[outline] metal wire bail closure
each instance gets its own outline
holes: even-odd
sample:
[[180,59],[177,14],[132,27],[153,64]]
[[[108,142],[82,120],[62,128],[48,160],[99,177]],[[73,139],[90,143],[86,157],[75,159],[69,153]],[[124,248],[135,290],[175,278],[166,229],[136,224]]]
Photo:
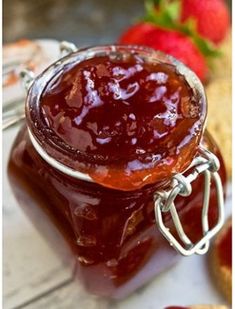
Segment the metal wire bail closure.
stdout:
[[[185,172],[192,170],[191,173],[186,176],[183,174],[177,174],[173,177],[170,189],[165,191],[164,190],[156,192],[154,203],[156,223],[160,231],[169,242],[172,247],[184,256],[189,256],[193,254],[204,254],[208,251],[210,239],[221,229],[224,221],[224,204],[223,189],[220,177],[218,171],[220,166],[218,158],[212,153],[204,148],[200,148],[199,155],[195,157],[188,169]],[[191,184],[200,174],[204,174],[204,192],[202,212],[202,217],[201,215],[203,233],[202,237],[198,242],[194,244],[185,233],[174,203],[175,199],[178,195],[183,196],[189,196],[192,192],[192,188]],[[209,230],[208,214],[209,208],[210,191],[211,183],[211,178],[213,179],[215,184],[217,197],[218,217],[217,222],[213,228]],[[175,238],[163,221],[163,213],[170,212],[177,233],[182,243],[182,244]]]

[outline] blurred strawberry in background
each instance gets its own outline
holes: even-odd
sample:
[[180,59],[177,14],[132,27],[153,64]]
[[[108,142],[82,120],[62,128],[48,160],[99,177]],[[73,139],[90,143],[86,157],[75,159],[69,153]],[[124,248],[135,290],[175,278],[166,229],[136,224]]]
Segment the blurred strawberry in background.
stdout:
[[129,28],[122,36],[119,41],[120,43],[125,44],[136,44],[145,45],[152,48],[162,51],[173,56],[181,61],[189,67],[199,76],[201,80],[205,80],[207,76],[208,70],[206,60],[204,56],[200,51],[196,45],[185,35],[177,31],[161,28],[155,26],[151,24],[145,23],[139,23]]
[[157,50],[160,50],[175,57],[184,63],[196,73],[202,81],[206,81],[208,77],[210,59],[219,55],[218,47],[214,46],[224,39],[230,26],[230,20],[227,6],[223,0],[205,0],[201,1],[195,0],[148,0],[146,3],[146,15],[141,22],[139,22],[126,30],[119,39],[119,43],[124,44],[135,44],[148,46]]
[[213,42],[217,44],[221,42],[225,37],[228,31],[230,23],[230,18],[228,8],[224,0],[205,0],[201,1],[195,0],[182,0],[182,4],[181,19],[184,22],[191,18],[195,20],[197,30],[200,34]]

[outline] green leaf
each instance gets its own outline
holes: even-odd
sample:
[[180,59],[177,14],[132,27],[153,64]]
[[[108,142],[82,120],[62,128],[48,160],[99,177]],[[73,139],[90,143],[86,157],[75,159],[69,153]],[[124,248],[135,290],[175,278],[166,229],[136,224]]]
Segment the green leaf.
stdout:
[[194,37],[192,37],[193,40],[203,54],[208,57],[216,57],[221,56],[221,52],[215,47],[213,45],[209,40],[206,40],[198,35],[194,35]]
[[[181,2],[178,0],[176,1],[175,1],[168,3],[168,4],[165,8],[166,11],[168,15],[171,19],[173,21],[178,21],[180,17],[181,7]],[[169,1],[164,1],[167,2]]]
[[167,18],[173,21],[174,20],[179,20],[181,9],[181,0],[146,0],[145,3],[145,7],[147,15],[154,15],[152,14],[159,15],[159,16],[163,14],[163,15],[167,16]]
[[192,17],[185,22],[181,24],[176,25],[178,31],[179,31],[185,34],[190,37],[200,50],[206,57],[216,57],[221,55],[220,51],[215,47],[213,43],[199,35],[197,31],[196,24],[196,22]]
[[160,6],[161,0],[146,0],[145,3],[145,8],[147,17],[149,15],[153,15],[155,10],[155,8],[161,7]]
[[[154,1],[147,1],[146,4],[146,9],[147,13],[144,19],[144,21],[153,23],[161,27],[172,29],[175,23],[175,19],[179,18],[178,17],[178,14],[177,9],[178,11],[178,6],[176,2],[170,4],[168,8],[165,3],[169,1],[162,1],[159,6],[159,7],[154,6]],[[164,3],[164,7],[163,5],[162,3]]]

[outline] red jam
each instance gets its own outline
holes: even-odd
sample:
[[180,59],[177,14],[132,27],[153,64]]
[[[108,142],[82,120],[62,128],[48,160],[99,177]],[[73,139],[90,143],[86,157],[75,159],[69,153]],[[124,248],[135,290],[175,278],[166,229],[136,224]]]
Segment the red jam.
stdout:
[[223,266],[228,267],[230,270],[232,267],[232,227],[231,222],[229,226],[226,230],[225,230],[217,246],[218,255],[220,264]]
[[[172,174],[185,168],[197,153],[205,117],[205,102],[196,95],[197,91],[191,88],[182,75],[176,71],[175,66],[162,56],[160,61],[148,63],[133,55],[123,59],[101,56],[82,61],[75,61],[77,55],[73,54],[49,69],[36,79],[28,94],[27,103],[27,125],[45,151],[60,162],[77,169],[88,172],[96,182],[88,182],[68,176],[57,170],[41,158],[31,142],[27,128],[23,127],[16,139],[11,152],[9,164],[9,176],[12,188],[23,209],[61,257],[69,250],[63,243],[64,239],[69,246],[75,265],[75,272],[80,282],[92,293],[108,297],[119,298],[126,296],[172,265],[179,256],[159,232],[156,225],[154,214],[154,193],[168,183]],[[203,195],[202,189],[204,181],[201,175],[192,185],[193,190],[191,196],[177,198],[176,207],[185,231],[194,242],[202,237],[201,218]],[[224,165],[219,150],[210,136],[206,133],[203,138],[203,144],[219,158],[221,164],[220,175],[224,185],[226,179]],[[217,218],[217,196],[213,181],[210,193],[210,228],[214,225]],[[168,212],[163,218],[174,234],[173,222]],[[135,54],[143,55],[143,49]],[[154,53],[147,50],[146,55]],[[49,82],[44,76],[50,76]]]
[[183,76],[178,73],[172,64],[149,63],[134,55],[130,55],[124,59],[121,59],[107,56],[97,57],[82,61],[66,72],[53,79],[44,90],[41,102],[41,111],[48,127],[68,145],[82,156],[83,165],[79,168],[88,173],[97,182],[109,187],[125,190],[131,190],[168,178],[174,173],[184,170],[188,166],[196,152],[201,136],[206,111],[205,102],[201,102],[190,87]]

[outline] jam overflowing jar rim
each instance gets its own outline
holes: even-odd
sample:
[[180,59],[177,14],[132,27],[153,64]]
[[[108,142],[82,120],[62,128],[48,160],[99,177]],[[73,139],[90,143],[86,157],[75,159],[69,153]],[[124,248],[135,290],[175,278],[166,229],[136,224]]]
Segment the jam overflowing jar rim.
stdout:
[[[219,161],[216,156],[207,150],[200,146],[198,155],[192,159],[190,166],[183,172],[173,176],[168,188],[164,190],[160,190],[155,193],[154,204],[156,224],[161,233],[178,252],[185,256],[196,254],[202,254],[206,253],[209,247],[209,241],[222,227],[224,220],[224,200],[222,184],[218,173],[219,165]],[[69,167],[69,159],[64,160],[65,154],[68,154],[71,149],[67,149],[65,143],[61,144],[61,142],[55,134],[50,135],[52,132],[48,132],[49,128],[42,121],[38,121],[40,102],[41,95],[47,84],[51,79],[64,70],[66,65],[70,65],[72,61],[81,61],[89,57],[93,57],[95,53],[102,50],[102,54],[109,52],[110,54],[129,49],[134,52],[145,53],[149,60],[151,53],[154,61],[157,55],[157,61],[163,60],[175,65],[178,72],[184,76],[186,80],[193,90],[198,92],[203,99],[206,100],[203,87],[199,79],[193,72],[180,62],[174,58],[161,52],[144,47],[137,46],[111,45],[107,45],[82,49],[77,51],[76,45],[66,42],[61,42],[61,53],[66,52],[68,55],[60,59],[49,67],[35,79],[31,71],[25,70],[21,71],[21,78],[28,93],[26,101],[26,117],[29,134],[32,144],[41,157],[48,163],[59,171],[72,177],[87,181],[93,181],[89,176]],[[202,212],[202,222],[203,234],[201,239],[196,244],[192,243],[185,233],[176,210],[174,202],[177,196],[189,196],[192,191],[191,183],[202,173],[205,179],[204,186],[204,194]],[[217,223],[210,230],[208,216],[211,179],[213,179],[216,187],[218,215]],[[172,218],[177,233],[181,241],[180,243],[164,224],[163,217],[163,212],[169,212]],[[53,158],[53,153],[56,153],[57,160]],[[48,139],[48,133],[50,138]]]

